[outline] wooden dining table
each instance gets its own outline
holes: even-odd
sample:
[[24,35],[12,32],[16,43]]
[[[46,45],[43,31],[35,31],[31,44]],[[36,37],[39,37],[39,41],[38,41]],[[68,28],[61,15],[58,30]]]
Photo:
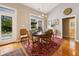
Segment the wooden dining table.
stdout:
[[40,44],[42,39],[41,39],[45,34],[45,32],[37,32],[32,34],[33,37],[37,37],[39,42],[40,42]]
[[49,34],[48,36],[45,32],[39,32],[32,34],[33,37],[37,37],[38,41],[38,42],[42,43],[43,42],[41,41],[46,39],[46,42],[49,38]]

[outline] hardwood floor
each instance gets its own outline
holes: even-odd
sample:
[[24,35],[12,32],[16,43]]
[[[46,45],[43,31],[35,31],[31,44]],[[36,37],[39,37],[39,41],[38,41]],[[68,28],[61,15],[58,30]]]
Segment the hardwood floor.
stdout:
[[63,48],[61,48],[62,50],[62,56],[79,56],[79,42],[75,42],[74,40],[68,38],[64,38],[64,40],[61,47]]
[[[60,47],[53,55],[54,56],[79,56],[79,42],[75,42],[75,41],[68,38],[64,38],[63,41],[62,45]],[[15,50],[19,48],[21,48],[23,47],[19,44],[21,43],[11,43],[13,44],[3,45],[5,46],[0,46],[0,55],[3,55],[10,52]]]
[[10,52],[15,50],[16,49],[21,47],[17,44],[19,43],[13,43],[11,44],[5,45],[0,47],[0,55],[2,55]]

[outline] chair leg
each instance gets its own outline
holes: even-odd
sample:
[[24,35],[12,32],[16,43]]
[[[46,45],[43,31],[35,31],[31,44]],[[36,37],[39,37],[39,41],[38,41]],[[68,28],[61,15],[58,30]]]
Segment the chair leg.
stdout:
[[30,43],[29,38],[28,40],[27,38],[28,45],[29,47]]

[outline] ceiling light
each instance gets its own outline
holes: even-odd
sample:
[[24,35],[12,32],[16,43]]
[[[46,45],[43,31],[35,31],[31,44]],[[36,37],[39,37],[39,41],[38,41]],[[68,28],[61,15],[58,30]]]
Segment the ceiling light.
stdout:
[[43,12],[42,14],[43,18],[45,16]]

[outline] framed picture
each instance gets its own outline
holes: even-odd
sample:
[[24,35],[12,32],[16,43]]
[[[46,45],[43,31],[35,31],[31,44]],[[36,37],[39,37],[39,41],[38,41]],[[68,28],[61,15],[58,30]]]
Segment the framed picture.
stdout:
[[54,19],[52,20],[51,21],[51,27],[55,27],[54,26],[59,24],[59,19]]

